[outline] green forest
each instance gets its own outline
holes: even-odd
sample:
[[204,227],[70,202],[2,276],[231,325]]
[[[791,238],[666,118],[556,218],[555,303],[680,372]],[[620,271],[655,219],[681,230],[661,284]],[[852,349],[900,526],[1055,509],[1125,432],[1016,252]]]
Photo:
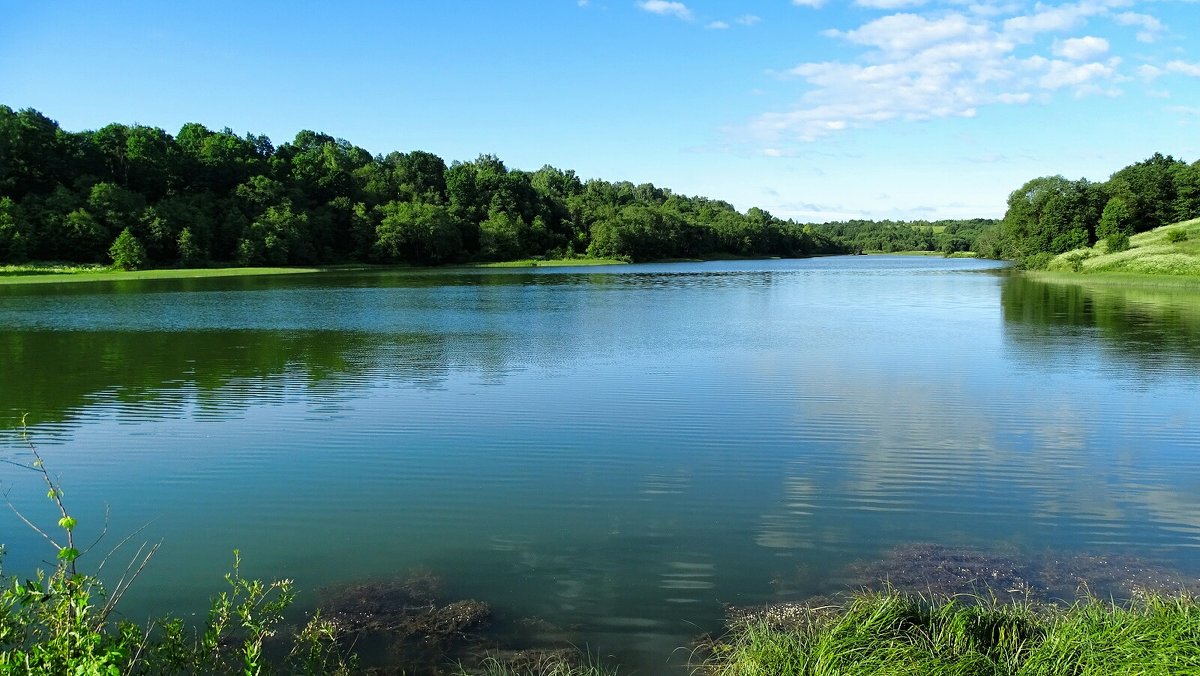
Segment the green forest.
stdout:
[[1034,178],[1009,195],[1005,216],[998,228],[981,234],[974,249],[983,256],[1016,261],[1028,268],[1044,268],[1055,255],[1104,242],[1108,251],[1118,251],[1129,246],[1129,236],[1165,225],[1200,217],[1200,161],[1191,164],[1156,152],[1152,157],[1120,169],[1105,182],[1099,183],[1081,179],[1073,181],[1060,176]]
[[845,243],[853,253],[916,251],[940,252],[947,255],[975,250],[975,242],[983,231],[996,227],[998,220],[977,218],[971,219],[928,221],[890,221],[856,220],[826,223],[814,226],[817,231]]
[[211,130],[200,124],[186,124],[175,136],[151,126],[110,124],[96,131],[68,132],[37,110],[0,107],[0,262],[60,261],[105,263],[115,259],[125,267],[228,265],[304,265],[355,262],[430,264],[582,255],[636,261],[721,255],[786,257],[845,251],[842,242],[754,207],[742,214],[727,202],[677,194],[654,185],[579,179],[574,171],[545,166],[533,172],[510,169],[497,157],[485,154],[472,161],[447,163],[435,154],[419,151],[374,155],[342,139],[307,130],[277,148],[267,136]]
[[1159,154],[1119,170],[1103,183],[1052,176],[1033,179],[1010,194],[1005,218],[928,221],[855,220],[808,225],[782,219],[756,207],[741,213],[726,201],[678,194],[654,185],[580,178],[574,171],[545,166],[533,172],[509,168],[494,154],[449,164],[437,155],[420,150],[375,155],[342,139],[307,129],[277,148],[267,136],[211,130],[198,123],[185,124],[174,137],[161,128],[113,123],[95,131],[69,132],[39,111],[0,106],[0,263],[35,261],[117,264],[124,268],[250,265],[286,266],[349,263],[441,264],[582,256],[637,261],[733,256],[754,257],[901,251],[972,252],[1038,269],[1058,254],[1105,241],[1110,252],[1125,247],[1130,235],[1200,215],[1200,166]]

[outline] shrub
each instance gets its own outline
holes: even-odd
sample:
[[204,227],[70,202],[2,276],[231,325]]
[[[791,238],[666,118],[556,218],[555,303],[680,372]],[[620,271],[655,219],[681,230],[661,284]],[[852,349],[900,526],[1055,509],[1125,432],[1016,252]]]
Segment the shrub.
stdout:
[[127,227],[120,233],[111,246],[108,252],[113,261],[114,266],[126,270],[137,270],[146,263],[146,249]]
[[1074,272],[1081,272],[1082,270],[1084,261],[1091,257],[1091,250],[1082,249],[1080,250],[1075,250],[1064,257]]
[[1171,243],[1178,243],[1188,240],[1188,235],[1186,231],[1182,229],[1173,229],[1168,232],[1166,236],[1166,240]]
[[[158,674],[241,673],[254,676],[273,671],[274,664],[264,654],[264,642],[279,633],[286,610],[295,598],[292,581],[247,579],[240,575],[240,556],[235,549],[233,572],[225,576],[228,588],[212,599],[206,625],[194,636],[179,619],[162,619],[144,628],[132,622],[112,620],[117,605],[159,548],[139,549],[113,589],[106,590],[97,578],[80,571],[77,565],[88,550],[79,551],[75,542],[76,519],[68,513],[58,481],[45,469],[42,457],[22,433],[33,458],[30,462],[7,461],[37,473],[48,488],[47,495],[61,515],[55,537],[18,513],[19,517],[49,541],[56,551],[54,570],[49,573],[40,570],[32,579],[7,576],[0,567],[0,674],[72,674],[93,676],[141,673]],[[291,638],[291,650],[283,660],[285,673],[348,674],[356,668],[356,660],[342,649],[340,627],[316,615]]]
[[1023,268],[1031,270],[1042,270],[1047,268],[1050,262],[1054,258],[1054,254],[1047,252],[1039,252],[1023,259],[1021,264]]
[[1123,232],[1116,232],[1105,237],[1104,242],[1108,253],[1115,253],[1124,251],[1130,248],[1130,240],[1129,235]]

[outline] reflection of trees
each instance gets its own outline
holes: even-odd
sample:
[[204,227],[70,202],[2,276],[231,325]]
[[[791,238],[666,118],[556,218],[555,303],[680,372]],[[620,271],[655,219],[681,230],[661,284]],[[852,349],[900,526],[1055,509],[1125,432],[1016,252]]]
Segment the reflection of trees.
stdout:
[[185,332],[104,331],[33,331],[0,331],[0,384],[0,428],[12,428],[27,411],[30,424],[67,421],[85,406],[103,402],[118,407],[128,406],[144,417],[170,417],[192,403],[207,416],[223,416],[286,394],[279,382],[319,389],[327,396],[361,383],[365,375],[374,372],[417,384],[435,384],[443,378],[447,369],[444,338],[426,333],[377,334],[312,331],[295,332],[240,330]]
[[[26,411],[31,424],[64,422],[92,404],[125,407],[136,417],[168,417],[194,405],[204,416],[220,416],[286,395],[289,387],[319,388],[322,398],[377,382],[400,382],[438,387],[453,370],[468,370],[494,380],[532,363],[545,366],[574,363],[580,355],[616,351],[609,337],[639,311],[648,323],[660,318],[664,308],[653,302],[628,305],[625,290],[714,288],[771,284],[773,272],[726,271],[678,273],[648,265],[616,274],[546,270],[404,269],[335,272],[307,275],[132,281],[0,287],[0,429],[12,429]],[[700,303],[698,295],[680,303]]]
[[1001,290],[1001,302],[1007,336],[1030,358],[1049,358],[1077,344],[1083,331],[1100,336],[1105,348],[1122,358],[1130,360],[1128,367],[1139,372],[1153,372],[1179,365],[1180,360],[1191,369],[1200,361],[1200,292],[1184,289],[1128,288],[1037,281],[1023,276],[1012,276],[1005,281]]

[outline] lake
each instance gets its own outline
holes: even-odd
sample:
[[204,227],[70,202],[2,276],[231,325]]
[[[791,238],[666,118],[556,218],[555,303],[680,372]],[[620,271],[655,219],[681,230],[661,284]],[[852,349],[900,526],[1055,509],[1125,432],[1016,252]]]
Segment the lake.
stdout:
[[[110,512],[104,551],[141,527],[134,540],[163,543],[124,609],[137,620],[158,612],[203,613],[239,548],[246,574],[295,578],[310,606],[324,587],[430,570],[448,596],[490,602],[504,632],[530,626],[623,664],[621,673],[654,673],[685,661],[691,639],[720,628],[725,606],[801,599],[846,588],[855,562],[878,560],[897,546],[926,543],[1031,556],[1136,555],[1194,577],[1200,567],[1200,299],[1195,291],[1094,288],[1034,281],[988,261],[890,256],[662,264],[588,268],[373,270],[262,277],[0,286],[0,457],[22,458],[17,423],[27,411],[30,435],[63,485],[84,541],[94,538]],[[10,515],[0,519],[6,571],[30,571],[54,556],[38,536]],[[36,476],[7,466],[0,473],[12,503],[49,528],[57,518]]]

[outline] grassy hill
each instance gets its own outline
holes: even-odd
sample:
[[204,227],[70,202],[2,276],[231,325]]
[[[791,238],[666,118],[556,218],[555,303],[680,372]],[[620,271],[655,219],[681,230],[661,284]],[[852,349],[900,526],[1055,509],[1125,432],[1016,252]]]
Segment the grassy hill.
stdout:
[[1159,275],[1200,276],[1200,218],[1161,227],[1130,237],[1130,249],[1109,253],[1103,241],[1090,248],[1079,249],[1056,256],[1048,265],[1048,270],[1087,273],[1125,273]]

